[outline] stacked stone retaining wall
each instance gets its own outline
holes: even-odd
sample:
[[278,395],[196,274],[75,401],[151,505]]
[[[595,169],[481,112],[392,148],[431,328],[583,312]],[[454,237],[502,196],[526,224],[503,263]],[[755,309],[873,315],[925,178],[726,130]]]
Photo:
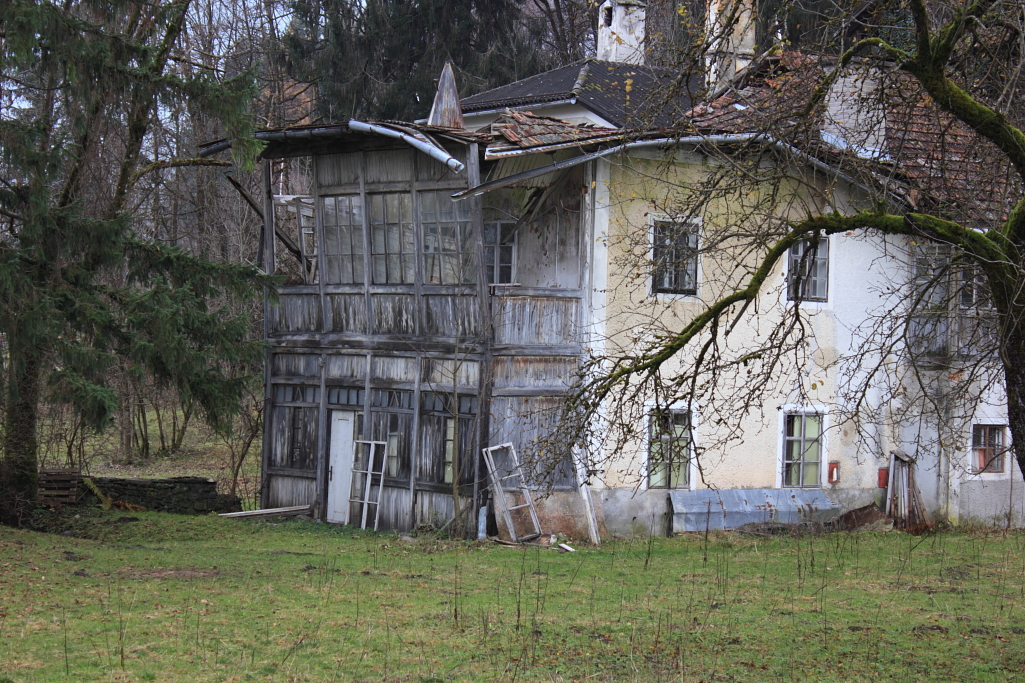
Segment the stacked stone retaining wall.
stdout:
[[[241,509],[230,496],[217,493],[215,480],[202,477],[178,477],[163,479],[149,479],[90,477],[92,481],[104,495],[114,502],[122,502],[140,506],[149,511],[160,511],[181,514],[207,514],[211,512],[226,512]],[[88,502],[96,502],[96,495],[81,481],[78,488],[79,497]]]

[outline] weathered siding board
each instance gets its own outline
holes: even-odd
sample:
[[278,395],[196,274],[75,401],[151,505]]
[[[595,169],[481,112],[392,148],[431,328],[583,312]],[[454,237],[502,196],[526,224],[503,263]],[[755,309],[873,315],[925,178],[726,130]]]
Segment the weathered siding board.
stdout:
[[451,338],[475,338],[479,333],[480,327],[478,323],[480,306],[478,299],[474,296],[444,296],[433,295],[424,297],[425,315],[425,334]]
[[319,362],[320,354],[301,354],[275,353],[272,358],[272,377],[302,377],[319,378],[320,373]]
[[327,295],[329,318],[328,327],[330,331],[346,333],[366,334],[367,330],[366,309],[366,300],[363,294],[331,294]]
[[412,181],[413,155],[413,150],[393,150],[370,153],[366,155],[366,170],[365,183],[408,181]]
[[[272,442],[269,464],[273,467],[285,467],[312,471],[316,469],[318,420],[320,410],[315,407],[285,406],[276,406],[272,409],[270,430]],[[293,411],[301,411],[300,428],[295,425],[296,417]]]
[[494,302],[495,312],[495,341],[499,344],[534,345],[568,345],[577,343],[577,311],[580,303],[577,299],[532,297],[496,297]]
[[401,357],[375,356],[372,360],[372,367],[371,379],[401,382],[416,382],[417,359],[413,357]]
[[[416,495],[415,518],[416,525],[431,524],[439,527],[454,516],[454,505],[451,493],[442,493],[418,490]],[[476,512],[473,508],[471,498],[464,496],[460,496],[460,508],[465,512],[464,524],[476,524]]]
[[269,496],[267,506],[271,508],[309,505],[314,502],[316,479],[307,478],[280,476],[275,475],[268,477]]
[[334,354],[326,356],[325,367],[325,377],[335,379],[345,379],[358,380],[361,387],[366,375],[366,371],[367,359],[365,355],[335,355]]
[[373,333],[378,334],[405,335],[414,335],[416,330],[416,303],[414,295],[398,294],[375,294],[371,296],[373,315]]
[[[422,181],[428,181],[441,182],[451,180],[463,180],[463,178],[455,174],[443,164],[425,155],[417,155],[416,161],[417,165],[416,179]],[[460,145],[445,149],[450,155],[462,162],[466,163],[466,147]]]
[[[491,408],[491,446],[507,443],[511,443],[515,446],[521,462],[531,462],[532,452],[539,438],[546,433],[557,421],[562,409],[563,399],[557,396],[546,397],[493,397]],[[574,486],[574,477],[569,466],[563,466],[556,476],[556,487]],[[500,469],[504,467],[502,462],[495,463]]]
[[480,363],[472,360],[461,360],[430,358],[423,358],[421,381],[431,385],[440,385],[441,389],[451,390],[454,378],[457,386],[461,389],[467,389],[475,393],[479,385]]
[[272,333],[307,333],[316,332],[321,329],[321,310],[319,296],[314,294],[281,294],[278,306],[271,306],[272,316]]
[[315,156],[317,164],[317,175],[318,185],[322,188],[343,185],[353,185],[358,184],[359,177],[360,157],[359,151],[351,153]]
[[494,358],[493,371],[494,388],[518,387],[527,388],[550,388],[558,392],[568,388],[578,369],[576,359],[560,357],[526,356],[502,356]]
[[531,223],[520,228],[517,235],[517,266],[516,281],[526,287],[554,287],[575,288],[579,286],[581,262],[580,253],[580,220],[582,175],[575,168],[571,174],[547,200],[537,216]]

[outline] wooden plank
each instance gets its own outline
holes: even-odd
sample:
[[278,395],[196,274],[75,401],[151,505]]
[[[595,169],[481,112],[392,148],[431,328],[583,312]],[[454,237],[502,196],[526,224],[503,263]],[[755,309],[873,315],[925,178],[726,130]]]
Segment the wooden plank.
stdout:
[[310,513],[311,509],[309,504],[304,506],[295,506],[228,513],[222,513],[217,516],[232,518],[254,518],[279,517],[285,517],[306,515]]

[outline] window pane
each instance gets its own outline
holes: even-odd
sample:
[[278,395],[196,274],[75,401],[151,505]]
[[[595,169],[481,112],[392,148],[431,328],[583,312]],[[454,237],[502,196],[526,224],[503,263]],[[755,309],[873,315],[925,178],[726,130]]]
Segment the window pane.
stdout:
[[814,438],[820,436],[820,429],[821,419],[819,415],[810,414],[812,415],[804,415],[804,421],[805,425],[804,434],[805,438]]
[[655,292],[691,294],[696,294],[697,274],[697,227],[689,222],[656,221],[653,225],[653,288]]
[[803,469],[804,473],[803,480],[801,484],[802,486],[811,487],[815,487],[819,485],[819,463],[808,463],[806,462]]

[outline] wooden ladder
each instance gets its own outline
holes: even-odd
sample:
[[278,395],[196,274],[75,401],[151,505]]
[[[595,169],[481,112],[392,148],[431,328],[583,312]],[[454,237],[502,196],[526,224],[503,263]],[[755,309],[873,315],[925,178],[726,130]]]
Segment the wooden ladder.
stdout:
[[[506,443],[482,449],[491,479],[491,486],[496,506],[502,515],[512,542],[523,542],[535,539],[541,536],[542,532],[531,493],[528,487],[513,444]],[[533,532],[521,535],[517,533],[512,512],[526,508],[533,526]],[[506,450],[508,455],[505,465],[507,474],[503,477],[495,462],[494,451]],[[524,503],[510,506],[506,494],[506,490],[519,493],[523,497]],[[507,489],[504,482],[515,479],[516,485]]]
[[[361,490],[356,490],[357,497],[350,497],[350,503],[357,503],[361,505],[361,529],[366,529],[368,520],[368,506],[376,505],[373,530],[378,531],[379,517],[383,493],[384,475],[387,464],[387,442],[355,440],[356,451],[354,455],[352,471],[353,475],[361,475],[365,478]],[[378,477],[378,493],[376,501],[370,499],[374,476]],[[379,470],[375,470],[374,466],[379,450],[381,454]],[[370,453],[365,464],[361,462],[363,454]],[[354,476],[353,486],[355,489],[357,480]]]

